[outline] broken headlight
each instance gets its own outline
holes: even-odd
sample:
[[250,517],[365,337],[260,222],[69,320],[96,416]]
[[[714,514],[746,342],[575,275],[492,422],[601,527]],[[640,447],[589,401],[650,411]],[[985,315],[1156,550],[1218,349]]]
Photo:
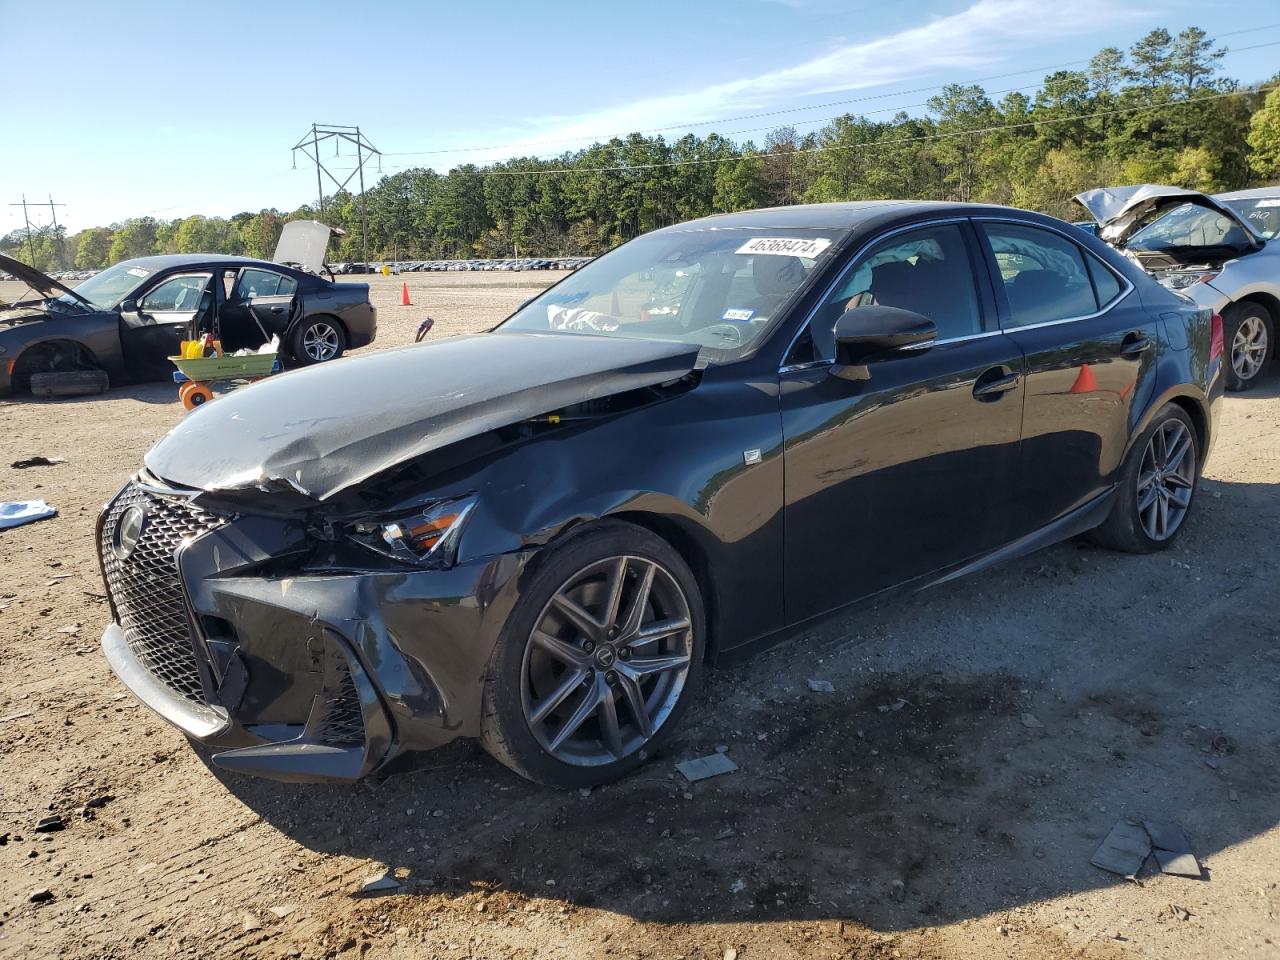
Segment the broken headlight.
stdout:
[[347,529],[348,536],[358,543],[384,556],[426,566],[450,567],[455,561],[462,530],[476,503],[474,496],[430,502],[418,509],[396,517],[355,521]]
[[1217,276],[1217,272],[1201,271],[1194,272],[1180,272],[1165,274],[1158,279],[1161,284],[1172,290],[1182,290],[1201,282],[1208,282]]

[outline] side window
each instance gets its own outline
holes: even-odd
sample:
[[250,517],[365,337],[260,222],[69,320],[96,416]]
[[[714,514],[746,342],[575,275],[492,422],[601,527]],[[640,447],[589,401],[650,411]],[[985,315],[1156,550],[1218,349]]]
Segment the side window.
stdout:
[[1010,312],[1009,326],[1016,327],[1089,315],[1098,311],[1098,303],[1082,251],[1075,244],[1052,232],[1034,227],[1001,223],[990,223],[981,225],[993,252],[1008,301]]
[[1086,251],[1085,257],[1091,279],[1092,279],[1099,309],[1103,308],[1112,302],[1121,294],[1121,285],[1115,274],[1096,257]]
[[194,311],[198,309],[201,298],[208,284],[209,274],[172,277],[162,282],[145,294],[138,306],[144,312]]
[[[247,299],[257,297],[276,296],[282,282],[287,279],[276,273],[269,271],[249,268],[242,271],[235,292],[236,299]],[[286,293],[292,293],[290,288]],[[287,281],[293,285],[292,280]]]
[[943,224],[893,236],[865,254],[816,311],[811,329],[797,341],[797,347],[811,339],[816,360],[834,357],[834,325],[843,312],[867,305],[890,306],[912,311],[927,317],[937,326],[939,340],[953,339],[982,332],[982,324],[973,272],[962,230],[957,224]]
[[281,275],[279,279],[279,285],[277,291],[277,295],[282,296],[288,296],[294,294],[297,288],[297,283],[293,278]]

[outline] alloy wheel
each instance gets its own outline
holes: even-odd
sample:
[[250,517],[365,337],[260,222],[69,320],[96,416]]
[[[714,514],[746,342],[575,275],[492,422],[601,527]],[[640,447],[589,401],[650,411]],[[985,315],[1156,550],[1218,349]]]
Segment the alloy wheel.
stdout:
[[1180,419],[1174,418],[1163,422],[1149,440],[1139,470],[1137,482],[1137,509],[1145,532],[1151,540],[1161,542],[1169,539],[1181,525],[1190,506],[1196,478],[1195,445],[1191,432]]
[[337,354],[340,344],[340,337],[337,330],[327,322],[319,321],[309,326],[304,332],[302,341],[304,351],[311,361],[320,362],[331,359]]
[[679,702],[690,669],[693,646],[692,622],[688,600],[673,575],[657,561],[635,556],[618,556],[592,563],[567,579],[544,607],[526,645],[521,676],[523,715],[540,746],[556,759],[577,766],[598,766],[614,762],[638,752],[656,735]]
[[1260,316],[1252,315],[1244,318],[1236,330],[1231,347],[1231,361],[1233,370],[1237,378],[1242,381],[1252,380],[1260,371],[1266,358],[1269,344],[1266,325]]

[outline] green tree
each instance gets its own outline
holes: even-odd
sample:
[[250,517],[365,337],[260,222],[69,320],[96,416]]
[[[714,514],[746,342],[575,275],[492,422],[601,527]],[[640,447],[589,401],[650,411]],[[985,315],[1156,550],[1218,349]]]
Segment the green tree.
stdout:
[[108,265],[113,235],[111,228],[93,227],[80,232],[77,237],[74,264],[78,269],[101,269]]
[[1268,93],[1261,108],[1255,112],[1250,120],[1247,141],[1250,151],[1248,159],[1250,167],[1262,177],[1268,179],[1280,178],[1280,87]]

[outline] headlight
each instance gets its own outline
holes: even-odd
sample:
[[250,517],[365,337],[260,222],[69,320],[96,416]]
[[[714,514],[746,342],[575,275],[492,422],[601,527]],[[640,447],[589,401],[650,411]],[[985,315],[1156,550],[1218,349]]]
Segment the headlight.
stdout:
[[385,556],[425,566],[446,567],[455,563],[458,544],[465,522],[477,502],[474,496],[432,502],[415,511],[397,517],[357,521],[347,528],[348,536],[358,543]]
[[1180,272],[1163,275],[1159,279],[1160,283],[1170,289],[1179,290],[1189,288],[1197,283],[1210,281],[1217,276],[1217,272]]

